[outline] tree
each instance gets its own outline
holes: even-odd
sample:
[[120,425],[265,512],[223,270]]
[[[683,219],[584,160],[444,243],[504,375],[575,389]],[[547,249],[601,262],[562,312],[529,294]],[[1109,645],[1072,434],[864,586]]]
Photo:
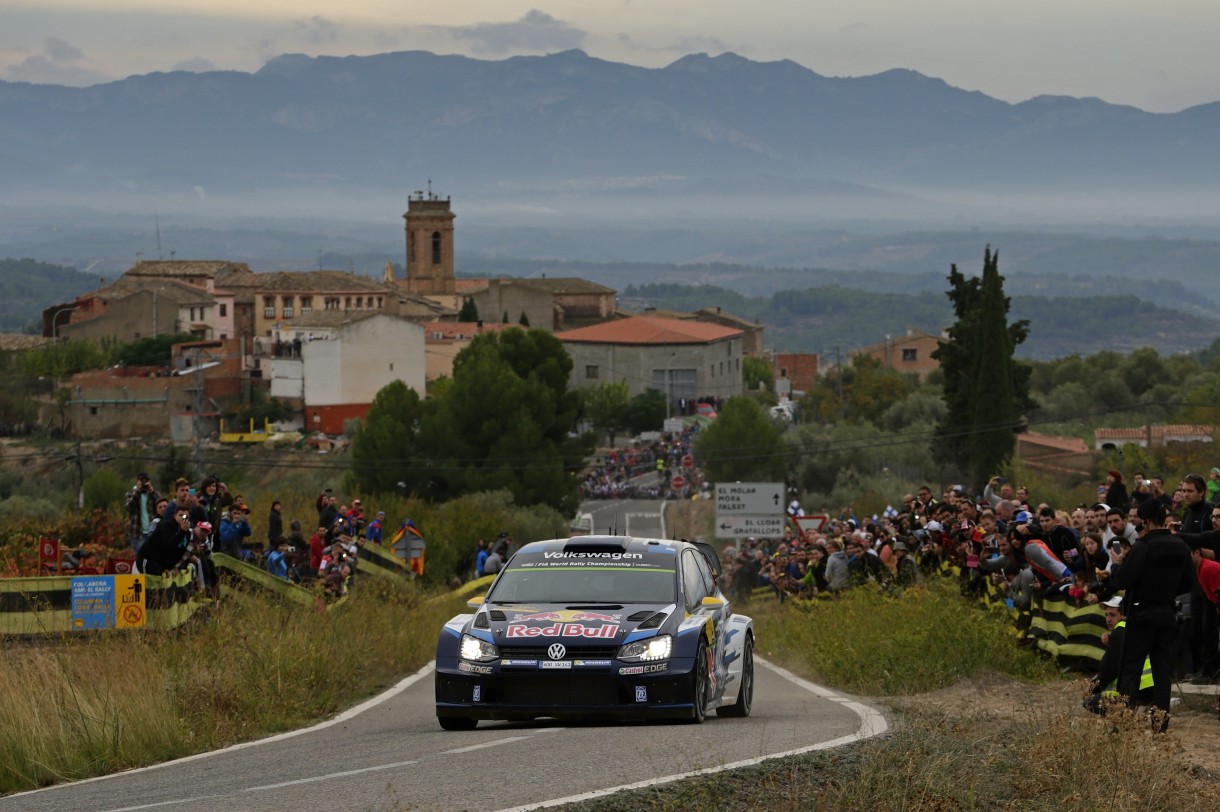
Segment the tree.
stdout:
[[774,373],[771,365],[766,359],[754,356],[743,357],[742,368],[743,383],[746,391],[753,392],[763,390],[770,392],[774,392]]
[[458,322],[474,323],[480,320],[478,309],[472,297],[465,297],[460,311],[458,317]]
[[197,340],[192,334],[175,334],[145,337],[119,346],[117,350],[117,363],[129,366],[169,366],[172,361],[172,346],[177,343]]
[[400,481],[408,493],[421,492],[427,489],[426,467],[415,463],[413,457],[424,412],[424,406],[417,393],[400,380],[394,380],[381,389],[375,396],[362,426],[356,432],[351,445],[353,471],[359,490],[369,493],[396,492]]
[[630,402],[628,383],[624,381],[606,381],[584,390],[584,416],[595,429],[609,433],[613,438],[613,433],[626,426],[627,408]]
[[530,325],[529,319],[525,311],[522,311],[518,321],[518,324],[523,327],[528,328]]
[[993,254],[988,246],[985,250],[983,276],[967,278],[951,265],[948,294],[957,320],[948,330],[948,340],[932,353],[944,372],[944,395],[948,413],[938,428],[936,446],[978,485],[986,481],[1012,453],[1023,413],[1033,407],[1029,397],[1030,367],[1014,361],[1014,349],[1029,336],[1028,321],[1007,322],[1011,300],[1003,293],[1003,279],[998,270],[998,251]]
[[452,383],[441,398],[432,399],[417,439],[431,466],[428,488],[419,492],[435,499],[447,499],[463,493],[502,489],[510,491],[519,505],[546,504],[570,515],[578,504],[576,473],[593,446],[588,439],[571,437],[579,412],[580,398],[567,387],[573,363],[558,339],[543,330],[514,328],[477,336],[455,359]]
[[703,468],[709,479],[716,482],[749,481],[783,481],[787,472],[788,462],[787,447],[781,438],[781,433],[757,401],[749,397],[733,397],[725,402],[716,419],[696,437],[695,447]]
[[649,387],[642,393],[631,398],[625,410],[624,417],[627,429],[633,434],[639,434],[643,432],[660,429],[663,425],[667,410],[666,395],[662,391]]

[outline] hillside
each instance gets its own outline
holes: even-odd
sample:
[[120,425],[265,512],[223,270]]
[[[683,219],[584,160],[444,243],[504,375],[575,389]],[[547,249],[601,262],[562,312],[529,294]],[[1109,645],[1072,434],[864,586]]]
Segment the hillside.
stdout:
[[391,195],[400,199],[434,173],[443,176],[446,194],[498,196],[502,205],[541,200],[555,216],[586,214],[631,218],[645,206],[654,217],[747,217],[777,205],[795,220],[816,211],[830,216],[947,218],[1026,211],[1042,217],[1070,214],[1080,222],[1141,211],[1144,220],[1197,214],[1220,186],[1220,166],[1213,158],[1220,103],[1163,115],[1093,99],[1041,96],[1015,105],[905,69],[852,78],[824,77],[792,61],[756,62],[733,54],[691,54],[658,69],[600,60],[574,50],[537,57],[482,60],[418,51],[339,57],[284,54],[255,72],[153,73],[84,88],[0,82],[0,165],[7,180],[2,195],[15,203],[35,189],[38,201],[88,206],[91,197],[104,194],[109,205],[166,198],[179,210],[222,199],[228,210],[264,214],[281,207],[327,213]]
[[[745,296],[713,286],[648,285],[628,287],[621,295],[628,303],[687,310],[716,305],[764,324],[766,346],[784,351],[817,353],[832,359],[837,348],[843,355],[913,329],[936,334],[953,321],[953,313],[944,292],[915,294],[853,290],[843,286],[825,286],[780,292],[768,298]],[[1220,333],[1220,322],[1158,306],[1131,296],[1095,296],[1088,299],[1029,296],[1011,292],[1011,285],[1007,287],[1012,301],[1010,320],[1029,320],[1031,337],[1016,352],[1021,358],[1047,360],[1074,354],[1086,355],[1108,349],[1126,352],[1149,345],[1164,354],[1194,351],[1212,343]]]
[[74,268],[63,267],[27,258],[23,259],[0,259],[0,332],[41,332],[42,310],[53,304],[70,300],[80,293],[96,288],[99,278],[79,272]]

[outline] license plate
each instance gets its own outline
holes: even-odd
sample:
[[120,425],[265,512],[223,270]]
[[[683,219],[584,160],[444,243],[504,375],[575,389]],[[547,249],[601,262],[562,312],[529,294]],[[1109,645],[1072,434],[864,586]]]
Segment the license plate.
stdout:
[[541,669],[572,669],[572,661],[541,661],[539,665]]

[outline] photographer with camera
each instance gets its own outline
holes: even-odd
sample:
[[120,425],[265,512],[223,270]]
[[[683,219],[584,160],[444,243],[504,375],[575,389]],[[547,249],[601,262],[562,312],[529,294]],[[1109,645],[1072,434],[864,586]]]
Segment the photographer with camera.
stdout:
[[266,570],[275,577],[291,581],[291,567],[295,557],[293,548],[286,537],[281,535],[274,541],[274,547],[267,557],[266,562]]
[[126,494],[125,504],[129,517],[129,540],[133,553],[136,553],[147,537],[153,521],[158,517],[155,507],[160,497],[153,486],[147,473],[139,472],[135,486]]

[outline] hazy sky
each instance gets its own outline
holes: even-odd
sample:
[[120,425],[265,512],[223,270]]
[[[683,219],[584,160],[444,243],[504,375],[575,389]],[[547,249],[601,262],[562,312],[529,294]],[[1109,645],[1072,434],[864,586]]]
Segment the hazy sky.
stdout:
[[603,59],[657,67],[693,52],[734,52],[757,61],[791,59],[825,76],[860,76],[901,66],[1012,102],[1044,94],[1091,96],[1163,113],[1220,99],[1220,2],[1205,0],[867,0],[824,2],[809,0],[429,0],[0,0],[0,80],[85,85],[152,71],[227,69],[252,71],[279,53],[347,55],[418,49],[490,59],[578,48]]

